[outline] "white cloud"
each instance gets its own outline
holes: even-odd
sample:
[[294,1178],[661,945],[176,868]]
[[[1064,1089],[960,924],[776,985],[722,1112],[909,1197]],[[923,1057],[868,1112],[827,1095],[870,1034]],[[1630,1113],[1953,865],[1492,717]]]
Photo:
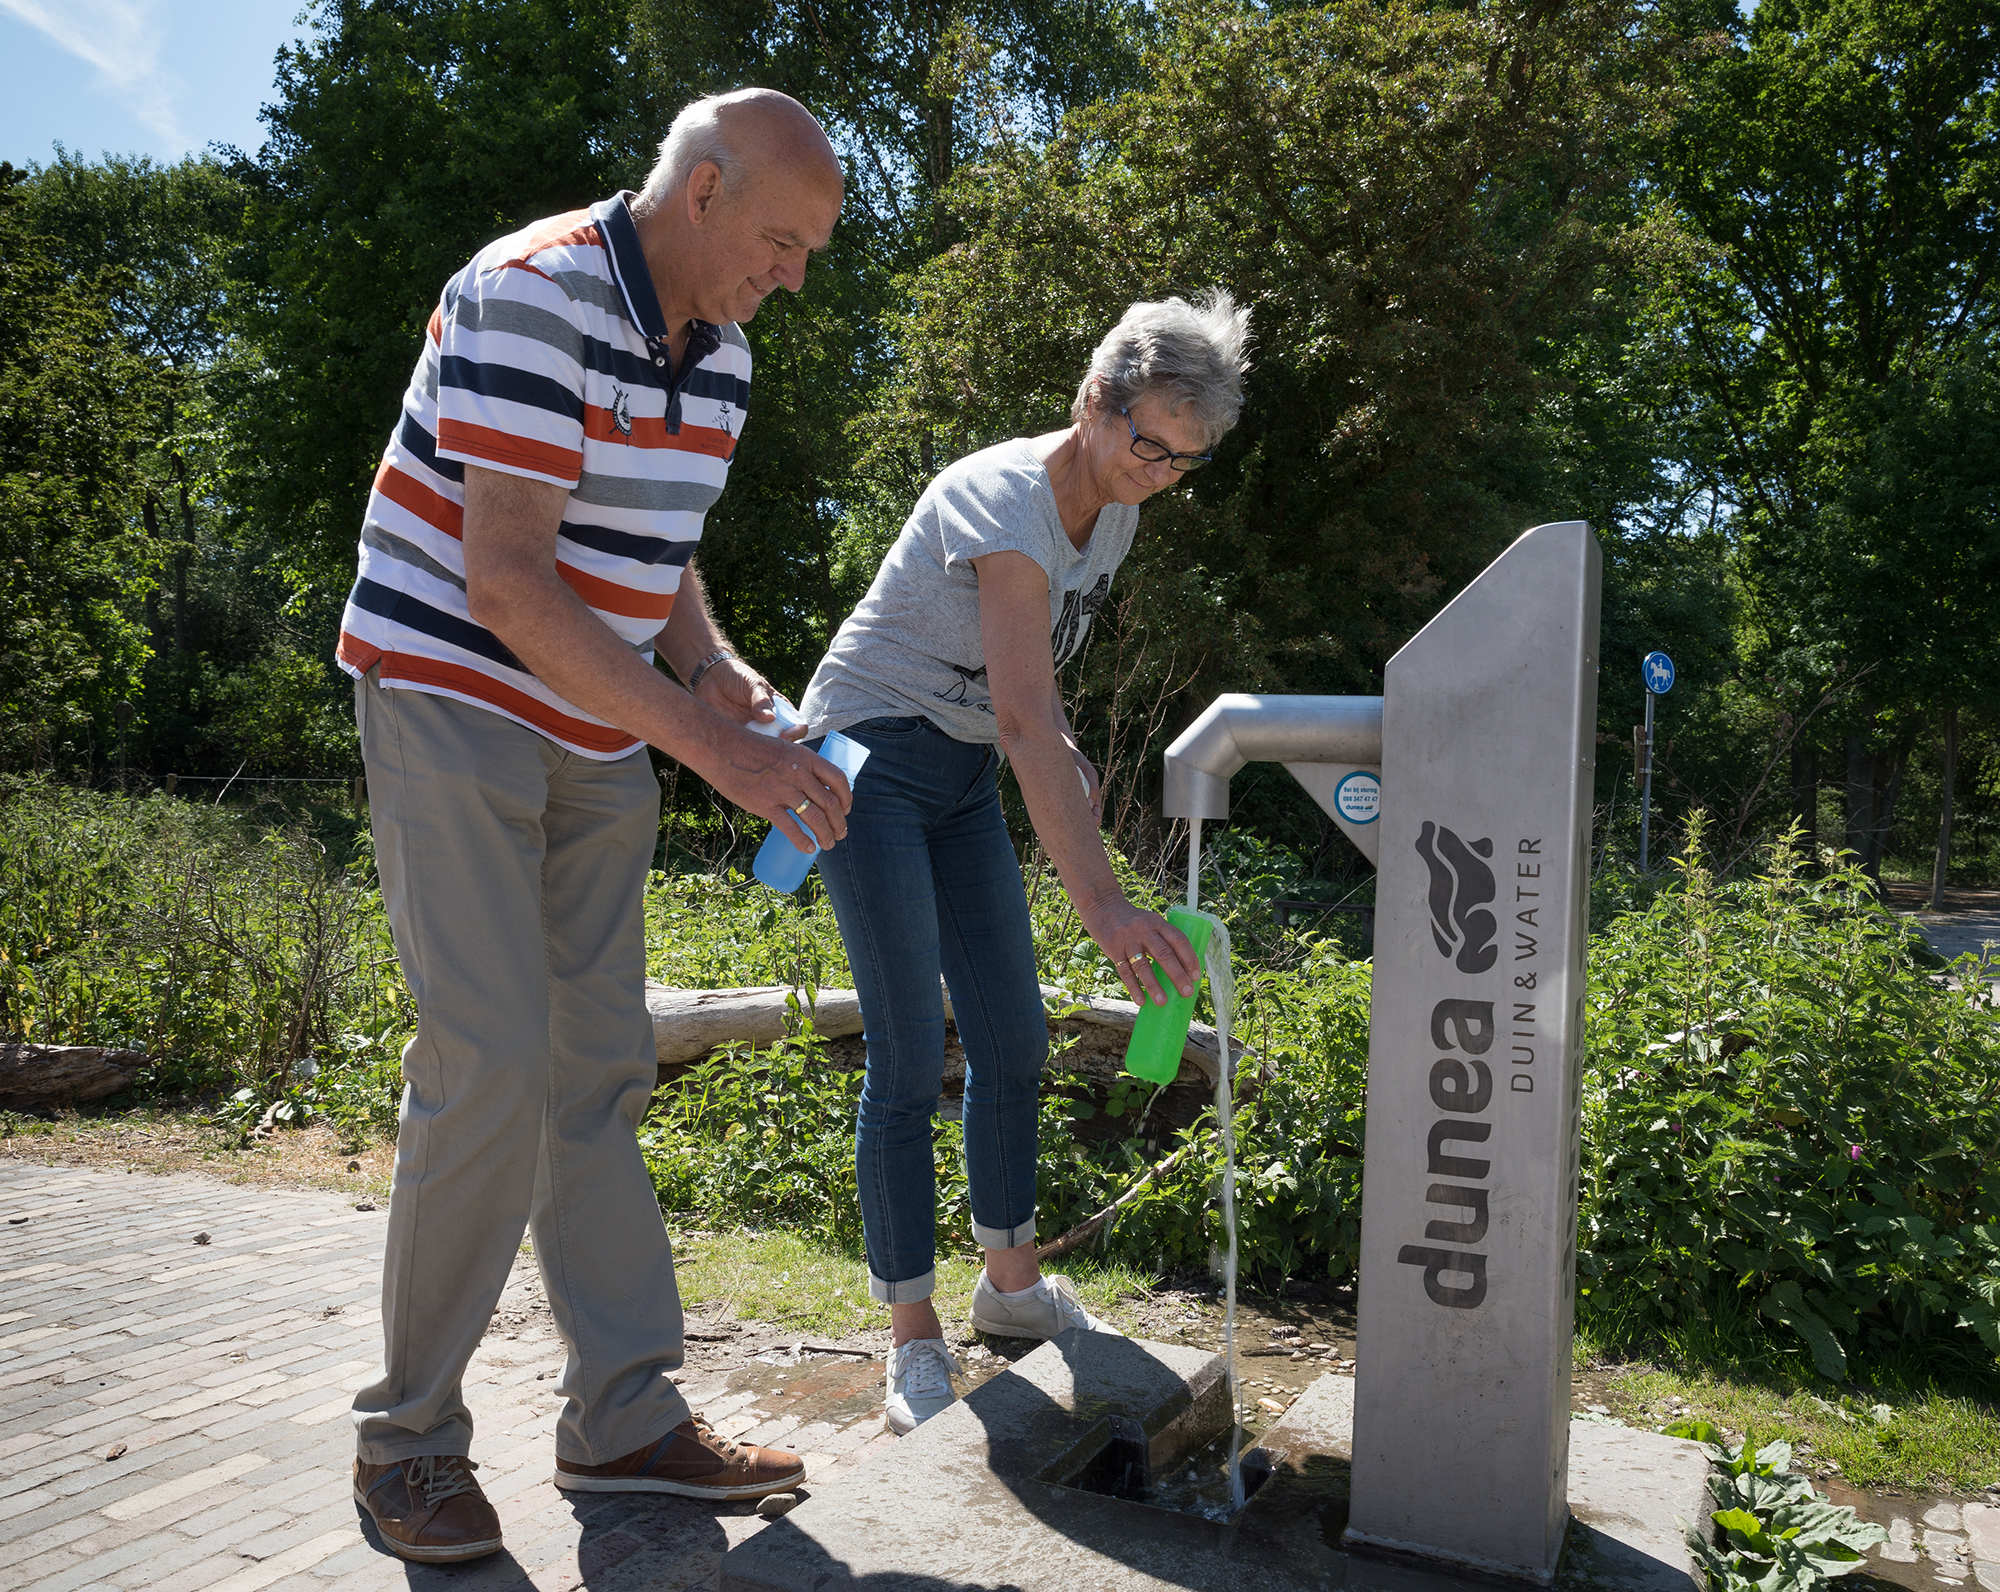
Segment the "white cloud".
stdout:
[[103,91],[118,98],[137,119],[172,144],[184,146],[188,143],[179,126],[171,96],[178,83],[159,66],[160,36],[152,0],[0,0],[0,10],[39,30],[60,47],[92,66],[99,74]]

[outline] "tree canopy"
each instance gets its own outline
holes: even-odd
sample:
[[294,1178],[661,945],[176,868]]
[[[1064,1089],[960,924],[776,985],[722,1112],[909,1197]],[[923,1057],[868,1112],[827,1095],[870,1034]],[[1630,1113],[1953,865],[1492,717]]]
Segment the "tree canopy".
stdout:
[[[6,641],[7,761],[108,767],[121,700],[140,765],[307,773],[353,766],[342,689],[327,660],[367,489],[441,285],[483,242],[641,182],[674,111],[695,95],[758,81],[796,94],[823,119],[848,171],[848,204],[802,295],[777,295],[751,325],[757,402],[699,562],[726,625],[782,686],[797,691],[935,469],[972,447],[1061,424],[1090,349],[1132,300],[1223,286],[1253,308],[1257,343],[1245,414],[1210,469],[1146,507],[1142,539],[1067,690],[1088,746],[1113,769],[1123,838],[1144,846],[1158,747],[1217,690],[1374,691],[1385,659],[1515,534],[1540,520],[1590,518],[1607,552],[1602,739],[1622,747],[1639,709],[1638,656],[1664,644],[1684,666],[1662,733],[1666,800],[1721,808],[1748,835],[1845,788],[1843,837],[1879,855],[1911,803],[1942,801],[1937,737],[1968,725],[1963,817],[2000,833],[2000,709],[1979,668],[2000,626],[1995,470],[1996,14],[1989,0],[1608,0],[1359,0],[844,4],[844,0],[319,0],[276,65],[264,147],[178,163],[55,156],[10,177],[2,220]],[[1355,861],[1302,798],[1252,779],[1244,818],[1337,868]],[[1632,801],[1622,752],[1599,758],[1608,834]]]

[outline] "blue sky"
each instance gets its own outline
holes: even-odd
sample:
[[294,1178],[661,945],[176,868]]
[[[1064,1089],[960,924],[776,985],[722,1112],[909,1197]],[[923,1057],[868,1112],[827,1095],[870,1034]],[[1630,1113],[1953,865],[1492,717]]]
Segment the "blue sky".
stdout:
[[144,154],[169,162],[219,141],[254,152],[263,139],[257,111],[272,95],[274,55],[281,44],[302,36],[304,0],[0,0],[0,160],[47,162],[57,142],[90,160],[105,153]]

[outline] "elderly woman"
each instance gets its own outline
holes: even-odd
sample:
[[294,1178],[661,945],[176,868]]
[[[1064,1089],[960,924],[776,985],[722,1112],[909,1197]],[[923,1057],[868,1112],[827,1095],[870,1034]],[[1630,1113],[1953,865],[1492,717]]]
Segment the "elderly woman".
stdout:
[[1066,1277],[1042,1278],[1035,1254],[1038,1086],[1048,1047],[1025,892],[996,787],[1001,753],[1011,759],[1034,826],[1086,928],[1136,999],[1164,1001],[1152,960],[1187,994],[1200,974],[1189,943],[1159,915],[1131,904],[1118,887],[1099,832],[1103,800],[1097,771],[1075,745],[1055,676],[1080,647],[1137,530],[1139,504],[1202,463],[1239,415],[1249,315],[1218,290],[1193,307],[1177,298],[1134,304],[1095,351],[1065,429],[996,445],[951,464],[926,489],[866,595],[838,632],[800,707],[816,736],[840,729],[872,753],[855,789],[846,841],[819,860],[860,994],[868,1059],[857,1125],[858,1186],[871,1290],[892,1312],[887,1424],[902,1433],[953,1401],[951,1358],[933,1304],[935,1210],[933,1124],[944,1064],[943,974],[967,1057],[962,1123],[975,1239],[986,1251],[970,1321],[989,1334],[1046,1339],[1069,1327],[1109,1330],[1081,1307]]

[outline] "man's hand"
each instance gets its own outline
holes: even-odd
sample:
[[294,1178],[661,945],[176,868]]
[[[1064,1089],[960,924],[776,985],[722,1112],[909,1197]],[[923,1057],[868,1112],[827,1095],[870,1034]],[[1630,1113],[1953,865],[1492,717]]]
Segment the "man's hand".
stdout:
[[[769,723],[775,719],[774,690],[763,676],[742,659],[731,657],[717,661],[703,673],[695,698],[736,724]],[[780,733],[782,740],[795,741],[806,737],[809,728],[802,723]]]
[[706,773],[711,784],[733,803],[770,821],[801,852],[810,852],[801,818],[823,850],[847,834],[846,815],[852,803],[852,792],[839,768],[804,747],[744,731],[724,767]]

